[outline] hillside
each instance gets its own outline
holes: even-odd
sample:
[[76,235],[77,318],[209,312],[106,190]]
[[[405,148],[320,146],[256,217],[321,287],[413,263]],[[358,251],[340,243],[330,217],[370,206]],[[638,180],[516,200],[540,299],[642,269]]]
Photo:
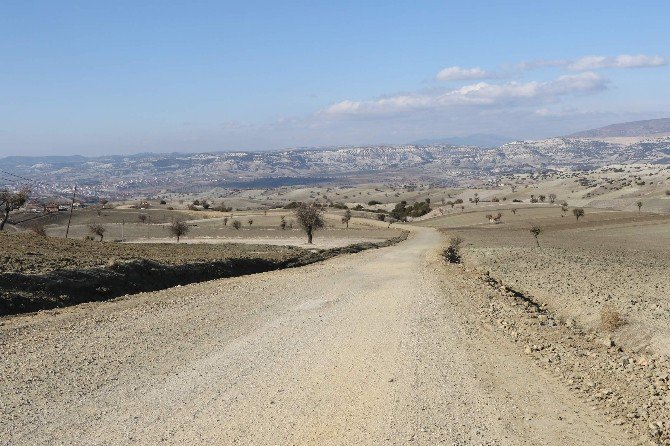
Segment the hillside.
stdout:
[[610,164],[646,163],[668,163],[670,159],[670,136],[631,142],[593,140],[582,138],[555,138],[533,141],[516,141],[492,148],[436,144],[424,146],[417,145],[344,147],[325,149],[295,149],[262,152],[148,153],[129,156],[108,156],[58,161],[16,157],[0,159],[0,170],[7,172],[3,186],[14,187],[25,178],[39,180],[33,184],[33,194],[40,196],[69,197],[72,183],[78,184],[78,193],[85,197],[105,196],[115,199],[170,190],[185,193],[205,191],[215,188],[257,188],[319,184],[353,184],[383,180],[392,183],[426,182],[459,187],[507,173],[532,172],[539,170],[592,169]]
[[587,130],[571,134],[569,137],[580,138],[601,138],[624,137],[644,137],[661,136],[670,134],[670,118],[657,119],[636,121],[614,124],[595,129]]

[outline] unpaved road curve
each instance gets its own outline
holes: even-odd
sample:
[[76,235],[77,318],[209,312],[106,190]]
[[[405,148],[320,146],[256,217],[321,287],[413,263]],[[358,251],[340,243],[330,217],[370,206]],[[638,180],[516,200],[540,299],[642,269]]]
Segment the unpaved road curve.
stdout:
[[417,229],[406,242],[391,247],[342,257],[306,267],[191,285],[104,303],[86,304],[64,310],[5,319],[0,329],[0,444],[17,445],[79,444],[84,445],[159,444],[248,445],[437,445],[604,445],[633,444],[621,427],[606,423],[586,403],[579,400],[506,341],[496,339],[458,306],[458,290],[451,288],[436,254],[441,238],[432,229]]

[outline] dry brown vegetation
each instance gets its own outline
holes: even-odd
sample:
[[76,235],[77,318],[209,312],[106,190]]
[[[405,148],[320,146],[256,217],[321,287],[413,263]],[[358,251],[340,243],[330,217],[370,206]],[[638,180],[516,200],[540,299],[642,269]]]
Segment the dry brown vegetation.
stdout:
[[620,328],[626,324],[626,322],[621,313],[614,306],[610,304],[605,304],[601,310],[600,315],[600,322],[602,330],[608,332],[612,332]]

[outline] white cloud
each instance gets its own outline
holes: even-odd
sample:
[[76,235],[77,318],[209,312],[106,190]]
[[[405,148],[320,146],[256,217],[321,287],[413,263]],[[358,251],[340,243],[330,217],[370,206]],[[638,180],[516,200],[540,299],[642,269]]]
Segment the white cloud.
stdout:
[[462,68],[458,66],[453,66],[442,69],[436,76],[436,80],[441,81],[475,80],[478,79],[489,79],[496,76],[492,73],[487,71],[479,67],[467,68]]
[[454,89],[425,93],[403,94],[375,100],[363,101],[355,101],[347,100],[336,103],[318,113],[322,115],[338,116],[357,115],[385,115],[413,111],[443,109],[461,106],[511,106],[523,104],[550,101],[565,95],[590,93],[606,89],[608,80],[592,72],[585,72],[577,74],[561,76],[551,81],[539,82],[535,81],[527,82],[508,82],[500,84],[481,82]]
[[537,60],[523,61],[511,66],[518,70],[525,71],[544,68],[559,67],[563,67],[569,64],[570,61],[563,59],[535,59]]
[[555,67],[562,68],[566,68],[572,71],[588,71],[607,68],[633,68],[656,67],[664,66],[668,63],[664,57],[656,55],[652,56],[648,55],[629,55],[624,54],[616,56],[607,56],[597,55],[587,56],[572,60],[566,59],[539,59],[519,62],[513,65],[506,65],[512,69],[520,71],[526,71],[544,68],[550,68]]
[[572,62],[567,65],[568,69],[575,71],[579,71],[592,70],[606,68],[634,68],[657,67],[667,65],[667,60],[663,57],[659,56],[637,55],[624,55],[626,54],[613,57],[607,56],[589,56],[583,57]]

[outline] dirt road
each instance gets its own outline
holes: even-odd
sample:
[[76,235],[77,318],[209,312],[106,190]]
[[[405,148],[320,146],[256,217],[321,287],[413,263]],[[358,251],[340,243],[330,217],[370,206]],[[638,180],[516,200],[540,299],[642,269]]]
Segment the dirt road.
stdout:
[[0,329],[0,445],[84,444],[353,445],[445,444],[450,445],[634,445],[622,427],[609,424],[512,345],[488,332],[459,302],[459,292],[450,282],[436,252],[442,240],[435,230],[417,228],[406,242],[384,249],[368,251],[301,268],[185,286],[104,303],[88,304],[59,311],[5,319]]

